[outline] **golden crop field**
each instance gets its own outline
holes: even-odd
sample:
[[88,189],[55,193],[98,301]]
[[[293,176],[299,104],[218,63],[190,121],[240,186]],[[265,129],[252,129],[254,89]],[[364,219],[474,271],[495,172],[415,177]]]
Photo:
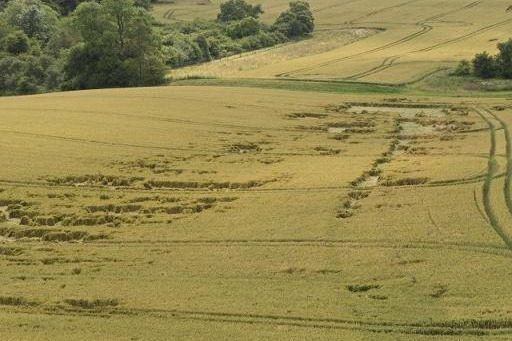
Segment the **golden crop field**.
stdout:
[[0,158],[0,233],[0,309],[1,340],[451,340],[510,339],[512,332],[510,264],[512,154],[510,137],[512,110],[505,100],[401,98],[382,95],[338,95],[292,91],[187,86],[74,92],[0,99]]
[[[175,82],[163,87],[74,91],[0,98],[0,341],[179,340],[224,340],[469,341],[512,340],[512,276],[512,105],[510,93],[455,89],[457,80],[442,76],[460,60],[485,50],[495,53],[496,42],[510,38],[512,16],[503,0],[309,0],[318,25],[311,38],[168,72]],[[153,15],[163,23],[216,17],[221,0],[168,0],[154,4]],[[269,24],[288,7],[289,0],[250,0],[263,5],[263,20]],[[423,83],[437,76],[452,87],[424,90]]]
[[[208,64],[171,71],[171,77],[180,78],[191,76],[245,78],[272,78],[364,82],[398,84],[413,82],[440,70],[455,66],[458,61],[465,58],[470,59],[477,52],[486,51],[495,52],[496,42],[508,39],[512,26],[512,14],[506,11],[509,4],[502,0],[392,0],[386,1],[364,0],[309,0],[316,20],[317,28],[312,38],[293,48],[307,53],[290,53],[290,47],[286,45],[265,51],[227,58]],[[196,17],[215,18],[220,1],[181,0],[155,6],[154,15],[164,21],[191,20]],[[262,4],[265,11],[264,20],[270,23],[287,7],[288,0],[249,1]]]

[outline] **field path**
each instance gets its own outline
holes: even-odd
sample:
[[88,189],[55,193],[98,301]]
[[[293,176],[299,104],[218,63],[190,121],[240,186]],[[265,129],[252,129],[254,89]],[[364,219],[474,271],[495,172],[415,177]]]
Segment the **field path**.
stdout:
[[495,114],[488,110],[486,111],[495,118],[501,125],[503,127],[506,145],[506,155],[507,161],[504,190],[505,201],[510,214],[512,215],[512,199],[511,195],[512,181],[512,140],[509,128],[505,121],[500,118]]
[[[481,109],[477,109],[477,112],[488,125],[490,129],[490,146],[488,166],[488,172],[483,185],[483,198],[484,208],[490,224],[509,249],[512,249],[512,240],[503,227],[497,218],[496,213],[492,205],[491,196],[492,183],[497,172],[496,151],[497,146],[496,137],[496,127],[492,120],[494,117],[490,112]],[[509,180],[504,183],[506,183],[505,188],[507,188]],[[507,149],[511,146],[507,143]],[[507,150],[507,154],[511,152]],[[507,177],[509,179],[508,174]]]
[[[276,75],[278,77],[290,77],[297,73],[301,73],[311,71],[318,68],[324,67],[347,60],[386,50],[411,41],[428,33],[433,30],[433,26],[426,24],[459,12],[473,8],[481,4],[483,0],[478,0],[470,3],[459,8],[449,10],[427,18],[414,24],[420,27],[419,31],[387,44],[354,54],[315,65],[311,65],[306,68],[299,69]],[[343,78],[346,80],[355,80],[375,74],[387,69],[393,66],[395,62],[410,52],[402,54],[385,57],[381,64],[368,70]],[[407,5],[417,1],[413,0],[375,11],[357,19],[352,20],[349,24],[353,25],[366,17],[375,15]],[[508,21],[495,24],[485,28],[480,29],[465,36],[468,37],[480,33],[486,32],[488,29],[508,23]],[[446,44],[449,42],[444,42],[440,44]],[[420,51],[411,51],[412,53]],[[425,50],[426,51],[432,47],[430,47]],[[463,39],[461,37],[456,39]]]

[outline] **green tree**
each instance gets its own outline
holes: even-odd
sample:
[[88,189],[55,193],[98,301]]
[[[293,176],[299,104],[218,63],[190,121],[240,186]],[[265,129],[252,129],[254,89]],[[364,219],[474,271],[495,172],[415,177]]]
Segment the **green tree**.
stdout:
[[30,52],[30,41],[27,35],[22,31],[17,31],[6,36],[5,40],[4,38],[5,51],[13,55],[16,55]]
[[470,62],[466,60],[462,60],[458,65],[454,72],[454,75],[459,76],[469,76],[471,73],[471,64]]
[[262,25],[257,19],[250,17],[242,19],[241,21],[232,23],[228,27],[228,34],[233,38],[238,38],[238,39],[258,34],[261,31]]
[[310,9],[309,3],[302,1],[295,1],[290,3],[290,8],[286,11],[280,14],[273,26],[273,28],[288,37],[293,38],[307,36],[313,32],[315,27],[313,14]]
[[130,58],[127,59],[127,64],[131,73],[133,74],[129,85],[135,86],[152,85],[160,84],[165,75],[165,65],[162,58],[160,41],[154,33],[151,26],[151,18],[143,9],[137,11],[134,17],[133,23],[128,33],[128,44],[126,53]]
[[258,18],[263,12],[261,5],[251,5],[244,0],[230,0],[220,5],[220,12],[217,17],[218,21],[225,22],[234,21],[238,21],[248,17]]
[[508,79],[512,79],[512,39],[510,39],[504,43],[500,43],[497,45],[499,52],[497,56],[497,62],[501,76]]
[[474,74],[478,77],[487,79],[496,77],[497,73],[497,69],[496,62],[495,58],[487,53],[488,52],[484,52],[476,55],[472,61],[473,69]]
[[104,0],[100,3],[88,2],[80,4],[73,13],[73,26],[81,37],[83,42],[73,47],[67,55],[64,70],[66,76],[65,88],[76,89],[146,85],[153,85],[162,83],[165,79],[164,67],[160,44],[153,29],[150,16],[143,8],[135,6],[134,0]]
[[24,31],[28,37],[37,39],[42,42],[47,42],[55,30],[58,20],[58,13],[53,9],[39,0],[13,0],[9,2],[0,16],[0,20],[4,21],[13,27]]
[[121,50],[124,49],[127,30],[128,30],[128,26],[131,22],[135,15],[135,4],[134,0],[103,0],[101,4],[102,9],[105,10],[111,22],[115,25],[118,37],[118,43]]

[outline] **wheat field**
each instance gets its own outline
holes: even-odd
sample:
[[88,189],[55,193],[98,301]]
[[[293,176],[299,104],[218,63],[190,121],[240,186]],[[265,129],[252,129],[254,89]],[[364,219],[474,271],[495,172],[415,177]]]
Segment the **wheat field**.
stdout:
[[[183,81],[162,87],[77,91],[18,97],[0,97],[0,328],[0,340],[209,340],[251,340],[444,341],[511,340],[512,332],[510,261],[512,257],[512,106],[509,93],[420,95],[406,87],[484,49],[493,52],[496,44],[509,36],[512,20],[502,0],[310,0],[318,28],[310,39],[169,72],[172,78],[216,77],[224,86]],[[153,14],[161,21],[173,22],[216,17],[220,0],[176,0],[155,4]],[[288,6],[287,0],[261,0],[267,24]]]
[[[310,0],[310,4],[316,20],[317,28],[311,40],[301,43],[310,52],[305,55],[290,55],[288,46],[272,48],[272,52],[265,51],[227,58],[213,63],[171,71],[171,77],[180,78],[194,76],[210,77],[265,78],[342,81],[400,84],[413,82],[438,71],[453,67],[462,59],[469,59],[477,52],[484,51],[495,52],[496,42],[508,39],[512,24],[512,15],[506,12],[508,4],[501,0],[451,0],[397,0],[385,1],[363,0]],[[218,10],[218,1],[210,1],[200,5],[198,1],[179,1],[173,4],[156,5],[155,16],[166,21],[189,20],[194,17],[213,18]],[[270,23],[286,8],[288,0],[268,1],[251,1],[263,5],[265,20]],[[333,42],[333,37],[346,37],[343,41]],[[316,44],[323,45],[325,49],[315,49]]]
[[510,200],[511,152],[509,141],[510,112],[505,101],[407,98],[379,95],[337,95],[291,91],[204,87],[166,87],[158,88],[85,91],[0,99],[2,120],[0,156],[6,166],[0,170],[0,209],[2,213],[0,259],[3,271],[0,299],[3,340],[134,340],[308,339],[395,340],[471,340],[485,336],[507,340],[512,332],[508,271],[512,220]]

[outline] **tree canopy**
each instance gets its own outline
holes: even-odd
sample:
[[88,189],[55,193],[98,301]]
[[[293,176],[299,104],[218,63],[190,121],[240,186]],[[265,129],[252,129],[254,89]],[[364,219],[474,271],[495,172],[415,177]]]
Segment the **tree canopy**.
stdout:
[[309,3],[304,1],[295,1],[290,3],[290,8],[279,16],[274,25],[274,28],[284,34],[288,37],[292,38],[304,36],[311,34],[314,30],[315,27],[313,14],[310,9]]
[[230,0],[225,2],[220,5],[220,12],[218,15],[218,20],[222,22],[237,21],[250,17],[254,18],[258,18],[263,12],[261,5],[251,5],[244,0]]
[[281,14],[274,25],[267,25],[258,18],[263,11],[261,5],[253,5],[244,0],[228,0],[221,4],[217,20],[195,20],[191,22],[157,23],[148,10],[158,0],[0,0],[0,95],[35,93],[58,90],[155,85],[164,83],[167,69],[208,61],[271,46],[309,35],[314,30],[314,20],[308,5],[305,1],[292,1],[288,10]]

